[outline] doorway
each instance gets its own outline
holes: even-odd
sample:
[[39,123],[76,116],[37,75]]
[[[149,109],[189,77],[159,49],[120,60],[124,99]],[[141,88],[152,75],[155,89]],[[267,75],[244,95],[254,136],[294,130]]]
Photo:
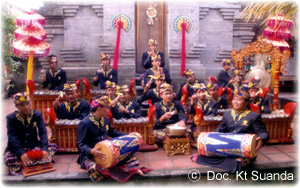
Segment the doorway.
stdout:
[[[136,33],[135,38],[136,36],[136,73],[139,74],[143,73],[146,70],[142,66],[142,54],[148,50],[148,43],[149,39],[157,40],[158,45],[157,50],[164,53],[166,63],[165,46],[166,24],[166,4],[163,2],[152,2],[142,1],[135,3],[135,18],[136,22],[135,23]],[[153,17],[155,18],[148,20],[149,17]],[[149,16],[147,16],[147,12]]]

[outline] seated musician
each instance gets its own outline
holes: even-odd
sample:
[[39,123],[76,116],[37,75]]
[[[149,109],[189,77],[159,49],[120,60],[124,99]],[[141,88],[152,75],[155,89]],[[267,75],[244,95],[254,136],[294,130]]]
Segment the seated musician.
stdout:
[[217,103],[215,100],[209,99],[208,100],[207,94],[206,87],[204,83],[199,83],[201,84],[196,84],[192,87],[196,90],[196,94],[192,95],[188,110],[188,114],[192,114],[195,115],[195,110],[194,105],[201,107],[202,111],[204,116],[216,116],[218,108],[217,107]]
[[64,88],[63,90],[67,99],[68,100],[59,104],[59,99],[56,99],[53,104],[54,109],[56,113],[58,119],[66,119],[70,120],[77,119],[81,120],[88,115],[89,115],[90,111],[90,107],[89,103],[81,99],[78,99],[78,95],[77,86],[74,84],[68,85],[70,84],[64,84]]
[[246,90],[248,87],[248,85],[247,85],[249,81],[248,80],[244,80],[244,76],[243,71],[239,70],[234,70],[234,81],[230,87],[233,91],[236,90]]
[[51,162],[57,147],[54,143],[48,143],[47,131],[44,122],[41,112],[31,109],[31,102],[28,95],[25,93],[18,93],[13,96],[13,100],[17,110],[6,116],[7,124],[7,135],[8,139],[7,146],[4,152],[4,162],[8,167],[9,171],[9,175],[19,175],[22,167],[22,163],[27,166],[35,165],[38,160],[33,158],[33,156],[26,152],[33,150],[39,151],[42,158],[40,162],[45,162],[43,163]]
[[43,88],[47,88],[47,87],[50,83],[50,87],[49,90],[53,90],[60,91],[63,89],[63,85],[67,82],[66,72],[62,69],[58,67],[58,63],[57,58],[55,55],[51,55],[47,57],[50,68],[46,73],[46,75],[42,75],[42,82]]
[[116,96],[117,87],[120,87],[115,84],[115,83],[108,80],[105,82],[106,88],[106,93],[110,99],[110,100],[114,100],[115,99],[117,95]]
[[106,158],[105,154],[94,148],[97,143],[104,140],[107,140],[107,136],[114,138],[120,136],[125,135],[125,133],[122,133],[113,129],[107,116],[107,109],[110,104],[110,99],[106,96],[96,96],[91,103],[91,114],[84,118],[79,124],[77,130],[77,146],[80,153],[77,163],[80,164],[81,169],[87,169],[88,172],[92,181],[98,181],[102,180],[105,176],[109,176],[115,180],[119,181],[125,178],[128,178],[133,175],[128,172],[129,168],[132,172],[133,169],[137,174],[143,175],[143,172],[137,167],[139,163],[138,159],[133,156],[127,161],[114,167],[107,169],[102,168],[102,167],[94,162],[94,157],[97,157],[104,161]]
[[209,97],[207,97],[217,102],[217,109],[228,109],[228,107],[227,98],[223,97],[224,96],[219,96],[217,92],[218,92],[218,85],[215,83],[209,83],[208,82],[207,87],[209,93]]
[[231,79],[228,73],[229,69],[230,71],[230,65],[231,67],[230,62],[231,62],[230,59],[223,59],[221,63],[221,64],[223,68],[224,69],[220,71],[217,76],[217,83],[219,87],[229,87],[234,81],[233,77],[232,79]]
[[[193,96],[192,94],[191,100],[187,111],[188,114],[193,114],[195,117],[196,111],[194,106],[196,105],[200,107],[202,111],[204,116],[216,116],[218,111],[217,104],[217,102],[211,99],[208,99],[207,94],[206,87],[204,83],[199,83],[201,84],[196,84],[192,87],[196,90],[196,92]],[[193,139],[193,133],[194,133],[196,129],[196,125],[194,121],[193,122],[191,128],[192,133],[191,135],[192,141]]]
[[112,114],[115,119],[119,119],[123,118],[128,119],[133,118],[137,118],[141,117],[142,113],[141,112],[140,106],[137,102],[131,101],[129,101],[129,90],[128,85],[125,85],[121,86],[119,91],[118,91],[121,95],[118,96],[118,101],[116,105],[111,108],[111,110]]
[[249,86],[250,99],[250,103],[252,103],[256,105],[260,108],[260,112],[261,114],[265,113],[266,114],[270,114],[271,112],[270,108],[269,107],[269,100],[260,96],[259,95],[259,94],[261,90],[257,82],[253,81],[255,82],[249,82],[248,86]]
[[[161,58],[160,55],[154,55],[156,56],[151,56],[152,63],[153,67],[146,70],[144,78],[144,84],[147,84],[151,79],[150,75],[154,76],[156,74],[165,74],[165,78],[166,82],[167,83],[171,84],[171,80],[168,69],[161,67],[160,66],[161,62]],[[151,89],[156,87],[155,83],[151,83],[150,89],[151,87]]]
[[180,87],[177,97],[178,100],[181,100],[182,95],[182,91],[181,88],[185,88],[188,92],[188,97],[191,97],[194,93],[195,91],[193,87],[192,89],[192,86],[198,83],[204,83],[204,81],[203,80],[199,80],[195,78],[194,72],[190,69],[189,69],[185,71],[184,72],[183,74],[186,78],[186,82],[182,83],[180,86]]
[[161,98],[159,93],[159,89],[161,85],[165,83],[165,76],[166,75],[157,73],[151,78],[154,79],[154,80],[156,87],[157,88],[149,89],[151,84],[150,80],[146,85],[144,89],[144,91],[141,97],[138,101],[140,103],[147,100],[151,99],[153,105],[154,104],[157,102],[161,101]]
[[99,84],[100,82],[100,89],[106,89],[106,87],[105,82],[108,80],[115,83],[116,85],[118,82],[118,78],[117,71],[110,66],[110,64],[111,60],[109,55],[107,54],[101,54],[101,61],[103,68],[97,70],[96,75],[93,79],[93,85],[97,87]]
[[149,49],[148,51],[143,53],[142,58],[142,66],[146,69],[152,68],[152,66],[153,66],[151,62],[152,60],[151,61],[151,56],[159,55],[161,58],[161,62],[160,67],[164,67],[165,65],[164,56],[162,52],[159,52],[156,50],[157,46],[157,41],[152,39],[150,39],[148,43],[149,47]]
[[166,126],[172,124],[178,123],[178,126],[182,126],[183,127],[186,125],[187,117],[184,111],[184,109],[180,102],[178,101],[173,100],[174,96],[174,91],[171,85],[166,83],[160,86],[160,96],[162,99],[162,101],[155,103],[156,109],[155,111],[156,121],[154,128],[153,133],[156,137],[157,141],[159,142],[163,141],[166,133]]
[[[269,134],[265,127],[265,126],[260,115],[256,113],[251,111],[248,109],[250,97],[248,92],[246,91],[235,91],[232,103],[233,109],[225,112],[223,118],[222,122],[219,126],[216,132],[227,133],[238,133],[253,134],[257,134],[257,139],[258,143],[256,148],[256,152],[266,143],[269,138]],[[223,169],[229,170],[233,173],[240,171],[242,167],[247,165],[256,159],[244,158],[237,158],[215,157],[209,157],[198,155],[193,155],[192,160],[197,163]]]

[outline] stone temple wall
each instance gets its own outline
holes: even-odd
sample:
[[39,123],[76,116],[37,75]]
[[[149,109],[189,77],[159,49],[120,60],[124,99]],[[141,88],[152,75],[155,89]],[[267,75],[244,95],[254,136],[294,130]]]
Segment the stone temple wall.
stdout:
[[[50,54],[54,54],[58,56],[59,66],[67,71],[68,80],[72,82],[80,78],[87,78],[90,82],[100,64],[99,53],[109,53],[113,61],[117,32],[112,30],[111,25],[111,19],[116,15],[122,13],[127,15],[130,19],[131,27],[129,31],[121,30],[121,40],[119,52],[119,63],[118,70],[119,84],[129,84],[130,80],[136,75],[135,70],[135,44],[136,46],[135,35],[136,31],[135,24],[135,1],[91,1],[57,2],[53,2],[45,2],[43,7],[36,12],[44,16],[46,20],[47,41],[51,44]],[[180,76],[181,48],[181,33],[176,33],[173,27],[174,20],[179,16],[184,15],[190,17],[193,21],[194,28],[190,33],[186,33],[186,69],[193,69],[197,78],[207,81],[207,77],[211,75],[216,76],[221,69],[220,63],[223,58],[231,58],[230,53],[233,50],[238,50],[246,46],[246,44],[251,43],[255,35],[254,29],[257,24],[252,22],[246,23],[241,20],[240,15],[242,8],[240,4],[220,1],[204,2],[200,1],[182,2],[166,2],[166,35],[165,58],[172,80],[172,84],[178,92],[178,85],[186,80]],[[39,58],[40,66],[36,66],[35,73],[40,71],[36,69],[49,68],[45,58]]]

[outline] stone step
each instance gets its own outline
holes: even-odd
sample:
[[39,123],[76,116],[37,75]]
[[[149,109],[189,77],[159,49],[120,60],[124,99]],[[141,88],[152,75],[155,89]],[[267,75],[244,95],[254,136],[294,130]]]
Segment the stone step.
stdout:
[[82,58],[68,58],[63,60],[65,61],[63,62],[86,62],[86,59]]

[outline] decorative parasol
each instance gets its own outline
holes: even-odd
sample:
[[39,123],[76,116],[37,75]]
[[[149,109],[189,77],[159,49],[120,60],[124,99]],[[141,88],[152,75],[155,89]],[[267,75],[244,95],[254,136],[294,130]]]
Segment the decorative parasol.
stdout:
[[277,16],[271,17],[268,21],[267,27],[263,32],[263,36],[268,37],[262,40],[265,41],[268,43],[273,44],[273,46],[278,46],[281,51],[281,52],[285,50],[290,48],[289,45],[285,40],[289,40],[291,36],[291,32],[287,29],[290,29],[292,25],[292,21],[288,19],[284,18],[284,16],[280,14]]
[[[22,57],[28,57],[27,76],[26,80],[33,80],[33,58],[36,57],[47,56],[49,52],[50,46],[47,42],[43,41],[46,39],[46,31],[40,27],[45,25],[45,19],[42,15],[37,14],[33,11],[34,12],[27,12],[23,14],[17,18],[17,26],[21,27],[15,30],[15,37],[17,41],[13,44],[14,48],[14,52],[17,56]],[[29,91],[28,85],[26,86],[27,93]]]
[[120,42],[121,32],[121,28],[123,28],[127,33],[130,30],[131,26],[131,22],[129,17],[123,14],[118,14],[113,17],[111,21],[111,26],[114,32],[115,31],[117,30],[117,37],[115,50],[114,55],[113,69],[118,70],[118,64],[119,50]]
[[29,12],[27,12],[23,14],[16,19],[16,22],[17,26],[32,26],[30,25],[36,26],[40,26],[40,27],[45,25],[45,18],[42,16],[38,14],[37,14],[33,11]]
[[186,56],[185,49],[185,32],[191,32],[193,28],[193,24],[192,19],[186,16],[178,16],[174,21],[173,27],[174,27],[175,32],[180,33],[178,32],[182,31],[182,40],[181,57],[181,76],[183,76],[183,73],[185,69],[185,60]]
[[40,27],[38,27],[31,25],[33,26],[21,27],[15,30],[15,39],[18,40],[19,40],[30,37],[34,37],[39,39],[43,41],[46,39],[47,34],[45,30]]

